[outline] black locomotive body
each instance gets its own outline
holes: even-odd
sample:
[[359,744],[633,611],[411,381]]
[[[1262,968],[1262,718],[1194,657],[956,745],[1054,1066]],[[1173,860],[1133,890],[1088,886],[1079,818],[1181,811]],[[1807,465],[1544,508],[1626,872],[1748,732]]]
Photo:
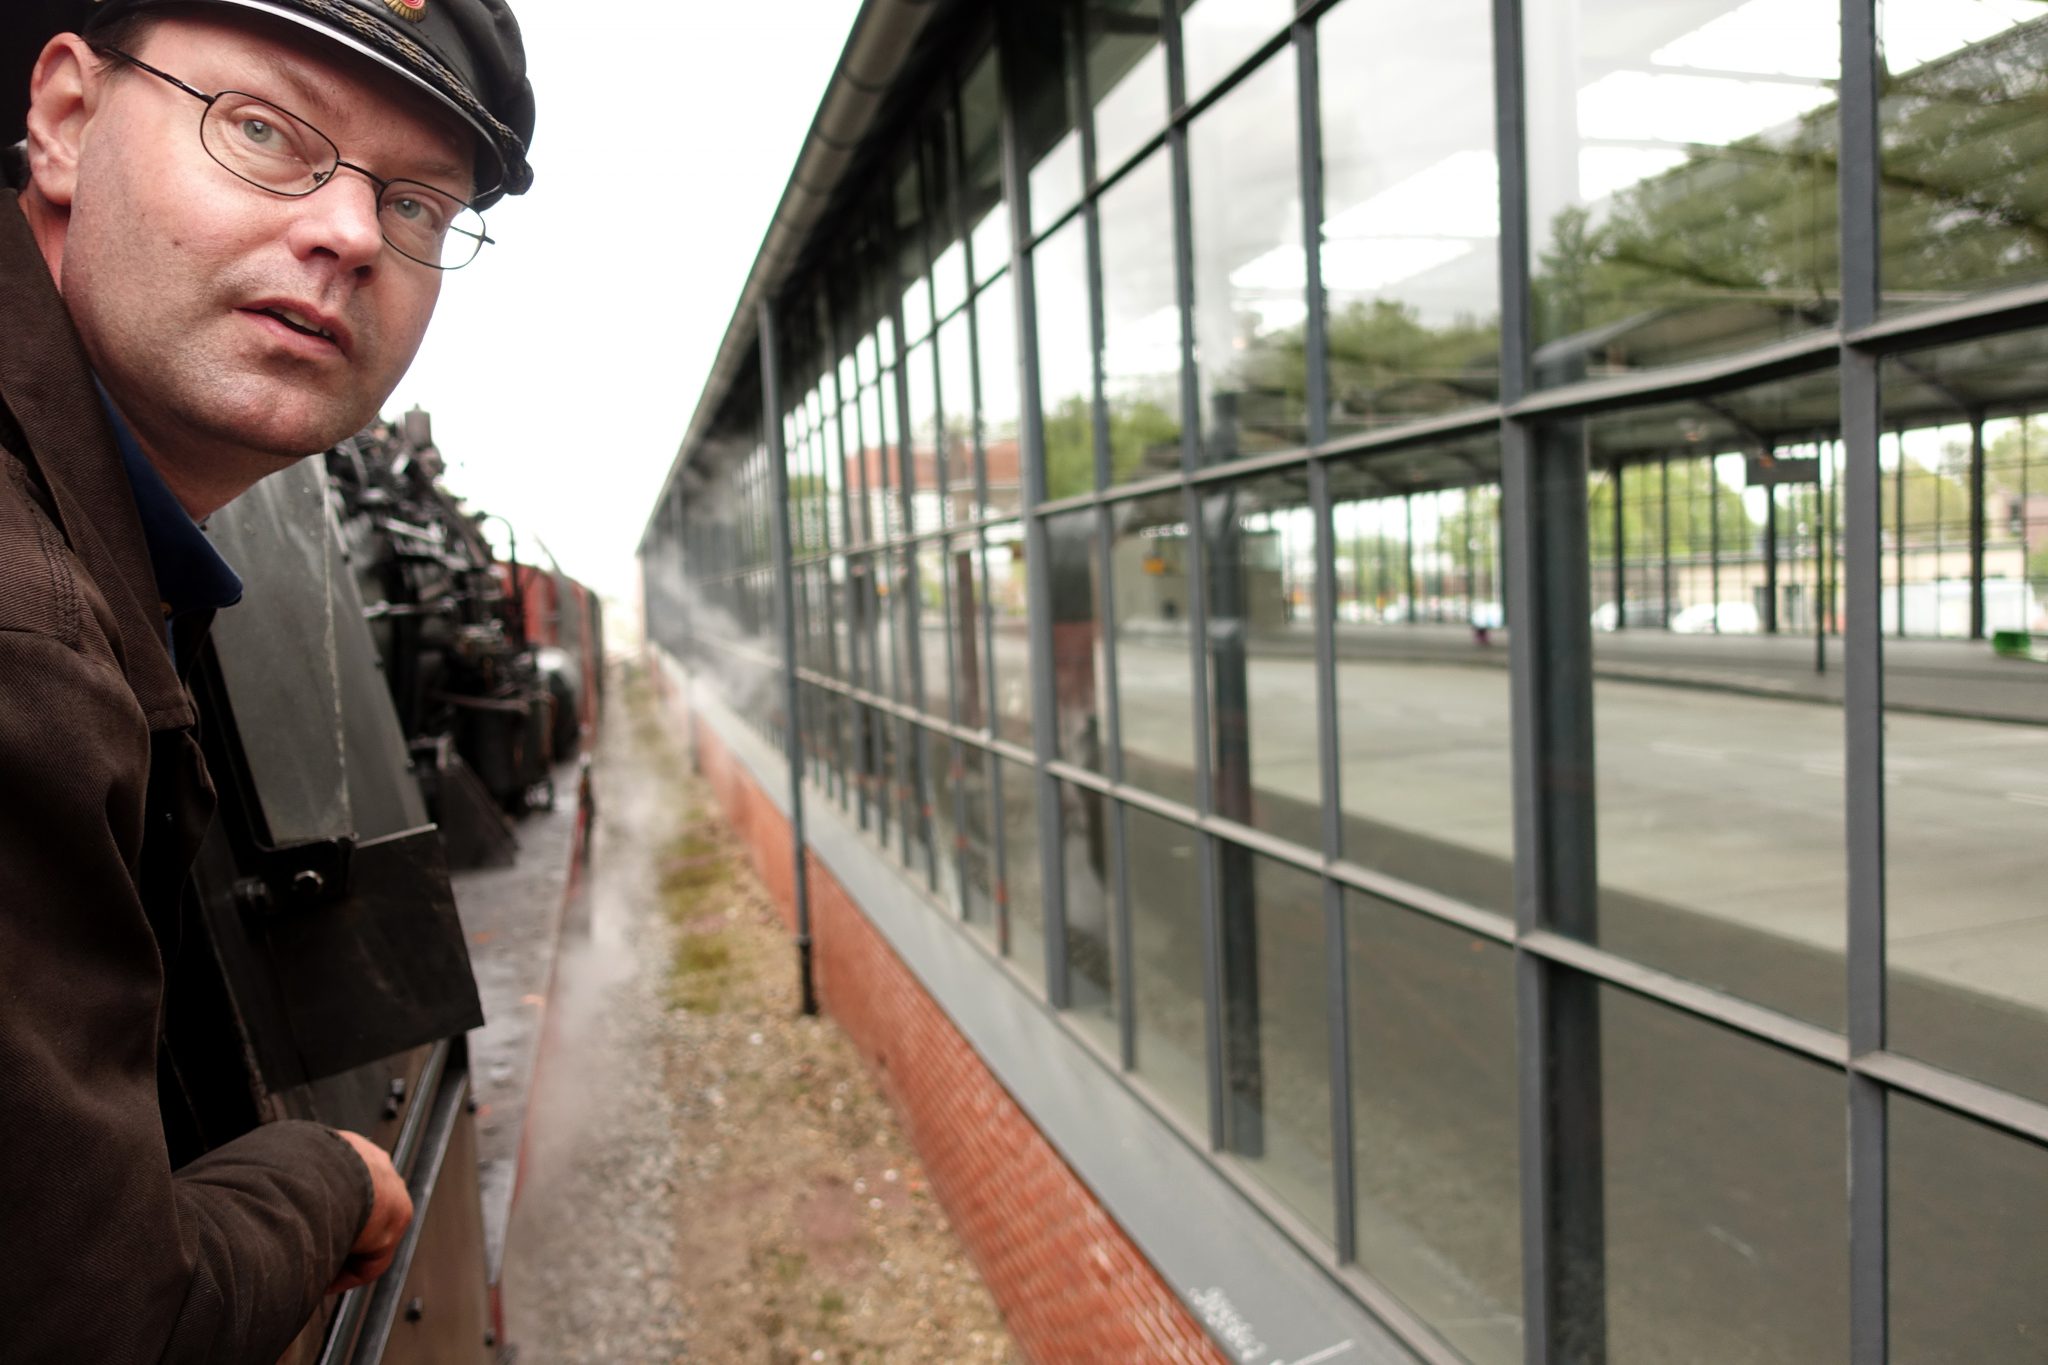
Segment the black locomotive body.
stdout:
[[388,1148],[411,1187],[418,1212],[396,1264],[379,1282],[330,1301],[284,1359],[292,1365],[437,1365],[498,1360],[466,1033],[484,1022],[449,867],[512,856],[512,815],[549,798],[558,763],[556,699],[475,522],[435,483],[431,444],[383,426],[259,485],[213,519],[209,531],[249,583],[244,603],[221,615],[192,680],[220,809],[195,868],[183,947],[169,970],[161,1087],[172,1160],[178,1165],[267,1120],[304,1117],[364,1133]]

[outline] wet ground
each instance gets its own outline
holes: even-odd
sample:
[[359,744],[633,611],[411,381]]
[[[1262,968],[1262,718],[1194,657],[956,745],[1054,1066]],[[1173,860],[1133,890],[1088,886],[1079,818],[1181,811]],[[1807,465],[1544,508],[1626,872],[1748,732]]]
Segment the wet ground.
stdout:
[[794,947],[675,739],[656,722],[644,688],[622,686],[597,763],[598,822],[586,903],[573,913],[551,997],[503,1272],[506,1329],[522,1365],[628,1365],[681,1360],[786,1365],[808,1362],[1006,1362],[1018,1359],[992,1300],[945,1221],[911,1149],[851,1046],[830,1021],[797,1014]]

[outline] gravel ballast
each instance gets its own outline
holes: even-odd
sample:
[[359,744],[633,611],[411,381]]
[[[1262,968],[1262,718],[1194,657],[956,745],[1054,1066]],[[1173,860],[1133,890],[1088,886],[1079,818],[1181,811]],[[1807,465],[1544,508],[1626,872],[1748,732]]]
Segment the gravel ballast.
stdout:
[[951,1230],[886,1100],[832,1021],[798,1014],[795,947],[676,739],[663,729],[642,680],[623,678],[595,768],[599,816],[584,905],[572,914],[551,990],[502,1282],[507,1334],[521,1365],[627,1365],[685,1360],[753,1365],[1008,1362],[1019,1359],[990,1296]]

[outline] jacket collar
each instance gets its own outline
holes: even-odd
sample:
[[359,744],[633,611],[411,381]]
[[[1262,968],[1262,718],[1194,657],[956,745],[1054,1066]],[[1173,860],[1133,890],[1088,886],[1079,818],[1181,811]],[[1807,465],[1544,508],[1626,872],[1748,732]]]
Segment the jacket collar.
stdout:
[[13,452],[32,463],[50,493],[65,539],[102,594],[114,619],[125,676],[153,730],[193,725],[194,710],[163,643],[160,600],[142,523],[88,359],[12,190],[0,190],[0,296],[9,317],[0,331],[0,398],[23,433],[27,450]]
[[243,595],[243,583],[197,523],[193,521],[139,445],[134,434],[101,384],[96,386],[108,417],[141,522],[158,592],[165,637],[171,647],[174,664],[183,673],[187,662],[180,653],[178,632],[173,627],[201,612],[210,613],[235,605]]

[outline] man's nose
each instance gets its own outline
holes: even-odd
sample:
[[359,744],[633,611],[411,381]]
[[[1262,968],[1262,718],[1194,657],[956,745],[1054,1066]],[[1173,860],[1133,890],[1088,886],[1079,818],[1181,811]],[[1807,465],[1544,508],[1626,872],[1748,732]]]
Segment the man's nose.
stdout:
[[381,188],[374,180],[344,163],[315,191],[298,199],[288,239],[295,255],[308,259],[322,255],[332,256],[342,268],[352,271],[369,268],[378,261],[384,246],[378,210]]

